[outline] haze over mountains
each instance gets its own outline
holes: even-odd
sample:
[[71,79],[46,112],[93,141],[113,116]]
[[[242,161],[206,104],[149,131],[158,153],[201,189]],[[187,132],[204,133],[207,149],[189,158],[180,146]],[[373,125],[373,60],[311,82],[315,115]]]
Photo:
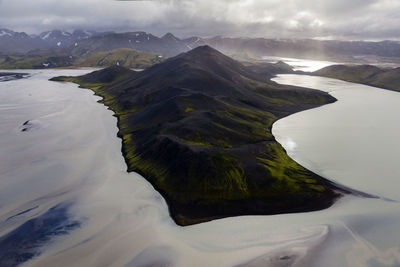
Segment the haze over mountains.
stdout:
[[123,33],[107,32],[99,32],[80,30],[76,30],[71,33],[66,31],[58,30],[47,31],[37,35],[32,35],[22,32],[16,32],[6,29],[0,29],[0,54],[7,55],[23,54],[36,49],[58,49],[57,52],[79,57],[86,56],[99,52],[122,48],[129,48],[137,50],[150,52],[169,57],[188,51],[196,47],[206,44],[228,54],[236,51],[245,50],[259,57],[268,55],[273,56],[298,57],[319,59],[358,60],[384,58],[397,62],[400,58],[400,43],[396,41],[366,42],[362,41],[325,41],[309,39],[276,39],[254,38],[233,38],[217,36],[208,38],[196,37],[181,39],[168,32],[162,38],[146,32],[127,32]]

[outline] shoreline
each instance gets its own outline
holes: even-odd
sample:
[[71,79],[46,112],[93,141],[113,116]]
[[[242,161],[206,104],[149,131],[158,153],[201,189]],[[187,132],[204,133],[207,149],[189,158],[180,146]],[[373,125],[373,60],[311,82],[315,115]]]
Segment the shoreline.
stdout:
[[[332,207],[319,212],[304,213],[304,214],[299,213],[290,215],[274,216],[255,216],[236,218],[215,221],[205,224],[200,224],[196,226],[188,228],[183,228],[175,226],[172,221],[168,220],[169,225],[166,231],[173,229],[171,236],[167,243],[164,237],[162,245],[167,244],[174,248],[174,244],[169,243],[173,240],[178,240],[183,239],[188,243],[196,247],[196,253],[203,253],[205,248],[209,248],[210,257],[205,254],[192,254],[185,250],[179,250],[182,246],[178,247],[179,258],[182,256],[181,265],[184,266],[193,262],[197,262],[211,265],[216,263],[216,256],[224,257],[224,262],[229,262],[229,266],[244,263],[252,262],[252,259],[261,259],[262,255],[271,255],[270,248],[270,244],[273,240],[274,234],[279,235],[279,239],[275,241],[275,244],[281,244],[291,242],[292,245],[298,247],[296,240],[291,239],[293,233],[282,227],[287,223],[292,225],[290,229],[298,229],[296,233],[303,234],[303,240],[314,240],[304,234],[304,229],[311,229],[306,226],[312,226],[316,225],[327,224],[330,229],[338,221],[342,222],[352,230],[357,233],[359,229],[362,234],[365,229],[364,222],[373,227],[370,232],[375,232],[380,229],[379,224],[375,220],[365,221],[365,218],[376,218],[377,214],[369,210],[374,207],[373,203],[382,201],[370,199],[354,198],[350,195],[346,195],[336,201]],[[305,257],[313,259],[317,257],[324,258],[323,252],[325,251],[332,253],[331,259],[340,255],[333,249],[337,248],[332,246],[330,239],[323,243],[324,248],[316,253],[311,249]],[[284,249],[287,246],[279,245],[279,251],[283,250],[282,254],[278,253],[279,258],[271,257],[274,259],[285,262],[295,258],[288,259],[287,256],[291,256],[290,250]],[[355,201],[361,203],[354,209],[354,212],[344,212],[345,206]],[[244,246],[251,248],[251,251],[264,250],[265,253],[259,252],[255,252],[248,256],[242,252]],[[96,244],[99,251],[108,245],[100,240],[95,241],[89,244]],[[68,262],[85,262],[85,257],[79,257],[74,260],[74,257],[65,257]],[[347,245],[347,242],[337,243],[337,247],[343,247],[350,252],[353,244]],[[133,248],[139,238],[137,234],[136,237],[132,237],[131,243]],[[222,248],[228,249],[233,254],[221,254]],[[120,172],[125,173],[125,166],[122,166],[123,160],[118,157],[121,162]],[[38,263],[45,262],[49,254],[43,256]],[[97,259],[100,257],[104,258],[107,256],[101,255],[96,256],[90,256],[90,259]],[[233,261],[231,255],[236,257],[235,253],[242,256],[237,256],[237,260],[234,260],[235,264],[231,264]],[[133,251],[130,254],[132,258],[141,252]],[[115,254],[113,260],[120,260],[121,255]],[[85,245],[74,249],[75,253],[81,249],[85,249]],[[364,210],[372,213],[365,213],[372,216],[366,216],[359,210]],[[94,91],[89,89],[91,92],[85,91],[92,95],[97,95]],[[347,239],[342,241],[354,241],[350,235]],[[237,238],[231,239],[232,233],[236,233]],[[114,130],[112,136],[115,136],[119,129]],[[341,233],[335,232],[330,236],[336,236]],[[97,102],[100,98],[94,97],[94,101],[90,102]],[[115,127],[116,124],[114,120],[110,127]],[[308,248],[310,243],[306,241],[305,248]],[[119,147],[115,151],[117,155],[121,148]],[[60,257],[53,260],[53,262],[60,261]],[[219,237],[218,233],[223,229],[224,231]],[[303,223],[302,218],[307,218],[307,221]],[[138,215],[137,219],[141,221],[143,219]],[[100,105],[104,108],[109,109],[106,105]],[[114,114],[112,113],[107,113],[107,117]],[[97,218],[101,219],[102,211]],[[354,223],[357,217],[359,224]],[[167,206],[163,207],[165,214]],[[132,224],[129,229],[124,231],[132,230]],[[389,232],[388,239],[390,240],[391,236]],[[119,139],[114,143],[120,143]],[[121,243],[125,247],[127,243]],[[69,252],[61,254],[61,257]],[[354,253],[355,257],[360,253]],[[248,231],[253,234],[244,233]],[[379,218],[384,218],[384,216],[379,216]],[[249,221],[249,225],[244,224]],[[208,237],[202,237],[208,234]],[[153,243],[147,246],[151,247]],[[220,244],[217,240],[221,240]],[[230,247],[232,243],[234,246]],[[142,179],[142,181],[148,183]],[[363,241],[366,239],[360,239]],[[360,252],[355,250],[354,252]],[[70,86],[66,84],[65,86]]]
[[[137,116],[137,109],[126,110],[118,104],[122,97],[112,86],[133,74],[120,70],[110,69],[111,74],[106,69],[79,77],[55,77],[49,80],[77,83],[80,88],[89,89],[102,98],[99,102],[106,106],[117,119],[118,136],[122,141],[121,151],[127,166],[127,172],[136,172],[146,179],[164,198],[168,204],[168,209],[171,216],[178,225],[185,226],[222,218],[246,215],[269,215],[316,211],[328,208],[339,198],[352,192],[305,168],[290,158],[285,150],[272,134],[272,127],[275,122],[292,114],[336,102],[336,98],[322,91],[293,86],[286,87],[273,83],[273,88],[285,89],[286,97],[281,94],[272,96],[278,104],[281,98],[290,97],[288,104],[283,104],[273,113],[266,118],[263,112],[270,112],[279,105],[275,104],[265,109],[254,109],[260,113],[255,113],[250,108],[249,113],[262,119],[262,138],[258,139],[243,138],[241,143],[228,147],[205,146],[176,141],[173,136],[165,136],[154,133],[147,137],[140,133],[132,132],[133,127],[125,116]],[[224,179],[225,172],[237,171],[237,167],[244,177],[246,195],[236,189],[232,190],[232,184],[225,180],[220,180],[225,184],[221,189],[210,187],[203,192],[202,187],[186,188],[179,183],[189,179]],[[216,153],[224,153],[228,156],[238,157],[232,166],[221,160],[210,165],[203,159],[214,160]],[[177,169],[181,172],[177,176],[161,176],[162,179],[173,179],[166,183],[160,183],[160,177],[153,171],[174,173]],[[192,165],[201,166],[198,173],[184,173]],[[111,75],[123,75],[114,76],[114,80],[100,81],[101,75]],[[143,145],[156,142],[144,151]],[[167,155],[167,158],[159,158],[159,153]],[[267,91],[272,85],[264,84]],[[258,123],[253,118],[248,123]],[[205,195],[199,197],[199,192]],[[253,187],[247,189],[248,184]],[[123,125],[120,117],[123,116]],[[206,118],[202,119],[211,122]]]
[[[320,178],[323,185],[330,187],[334,191],[336,196],[332,199],[321,202],[318,202],[313,205],[299,206],[295,209],[281,210],[273,210],[271,209],[263,213],[256,213],[252,212],[244,213],[233,213],[229,215],[215,216],[205,216],[204,214],[200,215],[198,219],[189,219],[185,218],[185,224],[180,224],[176,217],[181,213],[176,211],[176,207],[171,199],[169,199],[163,190],[146,178],[143,178],[148,182],[149,182],[154,189],[162,195],[168,205],[168,210],[172,219],[180,226],[188,226],[211,221],[214,220],[232,217],[258,215],[269,215],[286,214],[308,212],[323,210],[328,208],[335,204],[340,199],[346,195],[353,195],[357,196],[375,198],[374,196],[358,191],[336,183],[311,171],[306,169]],[[121,139],[121,152],[126,164],[126,169],[127,173],[133,172],[137,173],[143,177],[146,175],[140,171],[129,168],[129,162],[127,158],[127,154],[125,151],[126,145],[123,141],[123,136],[120,131],[121,127],[121,121],[118,115],[115,111],[105,104],[105,96],[98,93],[94,88],[86,87],[77,82],[71,82],[79,85],[79,88],[89,90],[93,92],[95,96],[102,97],[97,102],[103,105],[108,109],[113,112],[112,116],[116,117],[118,130],[117,137]],[[299,112],[316,108],[337,102],[336,97],[333,102],[301,110],[279,118],[270,126],[270,130],[272,130],[273,124],[279,120]],[[274,142],[281,146],[281,144],[274,138]],[[287,156],[285,148],[284,150]]]

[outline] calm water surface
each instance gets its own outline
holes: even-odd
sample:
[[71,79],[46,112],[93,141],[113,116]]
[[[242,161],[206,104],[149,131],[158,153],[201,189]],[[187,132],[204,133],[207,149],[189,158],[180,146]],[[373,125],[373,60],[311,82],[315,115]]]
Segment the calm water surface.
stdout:
[[275,123],[273,133],[293,158],[308,168],[342,184],[383,197],[375,199],[365,199],[351,196],[342,199],[329,209],[317,212],[270,216],[244,216],[223,219],[184,228],[176,226],[168,215],[168,210],[164,200],[144,178],[134,173],[128,173],[121,152],[121,140],[117,138],[116,119],[107,108],[96,102],[100,99],[89,90],[79,89],[75,84],[51,82],[47,79],[59,75],[81,75],[91,70],[45,70],[29,72],[33,75],[28,79],[0,82],[0,236],[4,235],[30,219],[35,218],[60,203],[71,203],[67,216],[81,222],[81,226],[65,235],[55,237],[41,246],[39,255],[25,264],[29,266],[149,266],[153,265],[180,266],[231,266],[248,263],[252,266],[378,266],[400,266],[400,205],[387,199],[399,200],[396,160],[399,143],[396,139],[400,132],[395,120],[400,106],[400,94],[369,87],[324,78],[289,75],[282,75],[274,80],[281,83],[303,85],[328,91],[340,101],[333,104],[292,115]]

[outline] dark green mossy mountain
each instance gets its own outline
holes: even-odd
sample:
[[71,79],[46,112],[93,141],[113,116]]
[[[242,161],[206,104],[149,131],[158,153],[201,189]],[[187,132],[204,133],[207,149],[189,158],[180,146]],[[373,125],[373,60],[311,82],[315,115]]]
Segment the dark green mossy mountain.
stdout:
[[360,83],[383,88],[396,91],[400,91],[400,68],[390,69],[382,69],[374,66],[368,65],[332,65],[324,68],[313,73],[314,75],[327,77],[339,79],[351,82]]
[[114,65],[108,68],[95,71],[86,75],[82,76],[81,82],[91,84],[100,83],[98,84],[110,83],[124,78],[128,78],[137,73],[138,72],[123,67]]
[[71,55],[60,49],[43,49],[31,51],[24,55],[9,56],[9,55],[0,56],[0,69],[39,69],[63,67],[107,67],[115,65],[119,65],[129,68],[147,68],[153,65],[161,62],[165,58],[153,53],[126,48],[121,48],[110,51],[100,52],[88,55],[86,57]]
[[104,103],[113,110],[118,118],[119,134],[123,141],[123,151],[129,170],[138,172],[151,182],[167,201],[172,216],[178,224],[186,225],[223,217],[250,214],[272,214],[315,210],[329,207],[339,195],[332,184],[321,177],[307,170],[290,159],[271,133],[272,124],[278,119],[296,112],[333,102],[334,98],[324,92],[296,87],[279,85],[251,71],[236,61],[207,46],[203,46],[165,61],[142,72],[135,73],[120,69],[110,82],[103,83],[101,78],[116,69],[107,69],[79,77],[60,77],[55,80],[74,81],[104,97]]
[[105,69],[98,70],[82,76],[78,77],[63,77],[65,76],[51,78],[51,81],[64,81],[77,82],[79,79],[79,84],[83,86],[90,86],[90,89],[100,87],[106,84],[110,83],[126,78],[130,77],[136,74],[138,72],[119,66],[112,66]]
[[51,56],[37,55],[11,56],[6,55],[4,56],[0,56],[0,69],[41,69],[46,68],[67,67],[72,66],[75,58],[65,55],[56,55]]

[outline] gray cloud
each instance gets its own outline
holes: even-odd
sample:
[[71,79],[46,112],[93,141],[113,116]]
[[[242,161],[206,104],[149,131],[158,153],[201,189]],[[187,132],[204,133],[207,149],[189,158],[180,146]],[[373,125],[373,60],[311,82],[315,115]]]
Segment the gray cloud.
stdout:
[[159,35],[169,31],[181,36],[199,35],[203,36],[222,35],[283,38],[291,37],[298,38],[316,38],[379,39],[400,39],[400,31],[396,28],[400,23],[400,1],[394,0],[307,0],[293,0],[289,1],[273,0],[179,0],[137,1],[93,0],[70,0],[66,1],[50,0],[0,0],[0,27],[4,27],[31,32],[36,32],[56,28],[69,30],[77,28],[84,28],[102,30],[115,30],[120,31],[145,30]]

